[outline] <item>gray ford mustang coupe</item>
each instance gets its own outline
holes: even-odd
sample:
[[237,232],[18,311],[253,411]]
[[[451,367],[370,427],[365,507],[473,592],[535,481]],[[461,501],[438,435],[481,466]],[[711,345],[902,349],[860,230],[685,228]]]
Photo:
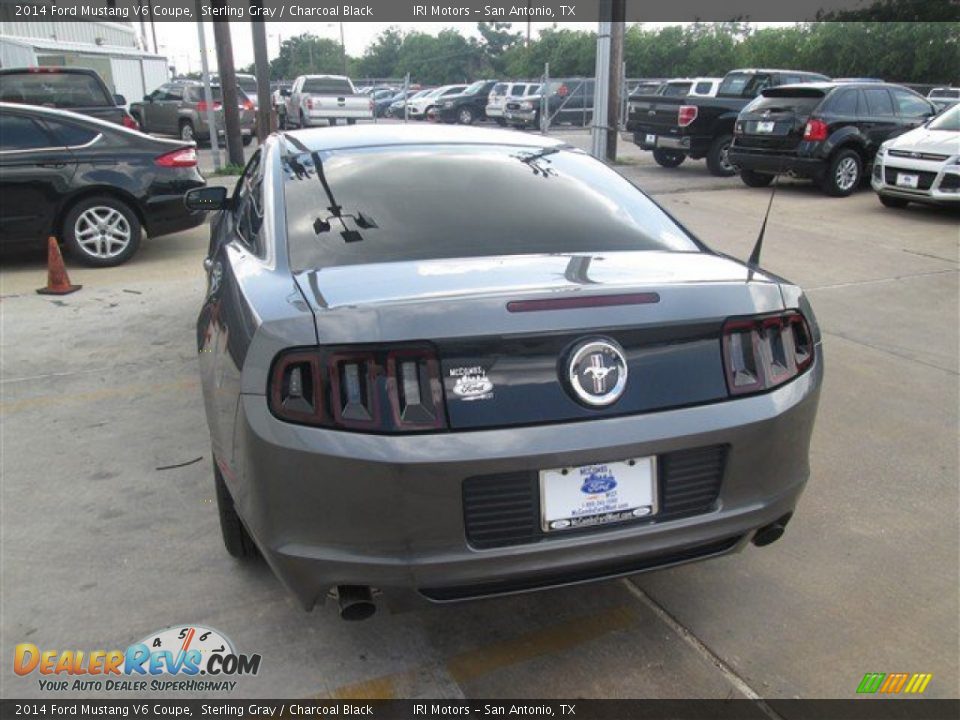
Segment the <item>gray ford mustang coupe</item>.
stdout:
[[809,476],[808,451],[823,373],[820,334],[810,307],[799,287],[712,251],[613,169],[554,139],[500,130],[370,126],[277,133],[254,154],[230,198],[222,187],[191,191],[186,203],[196,209],[217,209],[207,261],[208,287],[197,330],[203,390],[213,449],[216,490],[225,545],[235,557],[262,556],[307,610],[336,589],[343,617],[356,620],[374,612],[371,589],[410,593],[440,602],[533,590],[630,574],[726,554],[779,539]]

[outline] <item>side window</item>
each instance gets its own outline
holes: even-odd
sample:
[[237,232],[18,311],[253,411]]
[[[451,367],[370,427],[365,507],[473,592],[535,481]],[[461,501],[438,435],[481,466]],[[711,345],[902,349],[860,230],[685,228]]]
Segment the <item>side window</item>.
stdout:
[[866,99],[868,114],[873,117],[892,117],[895,115],[892,101],[889,94],[885,88],[870,88],[863,91]]
[[695,92],[702,95],[709,94],[713,85],[707,81],[705,82],[700,82],[696,84]]
[[858,113],[858,90],[844,90],[835,94],[830,103],[829,110],[835,114],[845,116],[856,116]]
[[179,101],[183,99],[184,90],[183,86],[177,86],[173,85],[168,88],[167,97],[166,99],[173,101]]
[[900,117],[918,119],[934,114],[929,102],[914,94],[904,90],[898,89],[891,90],[896,100]]
[[261,254],[261,248],[259,234],[263,218],[262,189],[262,177],[260,171],[261,152],[258,150],[251,159],[237,185],[235,209],[236,216],[235,225],[240,241],[257,255]]
[[58,120],[45,119],[45,123],[47,127],[61,144],[70,147],[75,147],[85,145],[94,140],[101,133],[90,128]]
[[0,149],[5,152],[19,151],[59,146],[44,128],[31,118],[10,114],[1,114],[0,119]]

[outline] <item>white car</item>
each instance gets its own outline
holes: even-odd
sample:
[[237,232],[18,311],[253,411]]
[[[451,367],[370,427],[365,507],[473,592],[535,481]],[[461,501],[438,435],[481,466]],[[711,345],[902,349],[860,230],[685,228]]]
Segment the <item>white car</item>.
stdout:
[[461,93],[468,86],[464,84],[457,85],[448,85],[436,88],[430,92],[420,97],[412,98],[408,103],[408,116],[413,119],[422,120],[426,118],[427,113],[430,109],[439,105],[439,99],[445,96]]
[[521,98],[538,92],[541,84],[526,82],[502,82],[496,84],[489,94],[485,111],[488,118],[493,119],[500,125],[506,125],[504,116],[507,98]]
[[881,202],[888,207],[903,207],[911,201],[928,203],[957,205],[960,201],[960,104],[953,107],[930,120],[922,126],[887,141],[880,148],[875,159],[871,183]]

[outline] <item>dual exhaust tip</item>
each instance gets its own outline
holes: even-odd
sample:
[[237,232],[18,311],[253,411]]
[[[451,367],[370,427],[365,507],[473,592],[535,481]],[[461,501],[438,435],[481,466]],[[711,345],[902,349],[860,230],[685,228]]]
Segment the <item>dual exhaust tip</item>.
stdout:
[[376,605],[373,599],[370,586],[342,585],[337,587],[337,595],[340,618],[347,621],[361,621],[372,617],[376,611]]
[[763,547],[771,544],[781,538],[785,531],[786,526],[793,513],[788,513],[772,523],[757,530],[752,539],[752,543],[758,547]]

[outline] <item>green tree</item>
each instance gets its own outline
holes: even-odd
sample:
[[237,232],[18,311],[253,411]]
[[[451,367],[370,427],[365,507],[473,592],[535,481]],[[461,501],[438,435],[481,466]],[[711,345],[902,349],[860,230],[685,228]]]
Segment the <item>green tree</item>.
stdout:
[[299,75],[316,73],[339,74],[343,72],[343,57],[340,43],[332,40],[318,37],[309,32],[283,41],[278,57],[271,61],[271,77],[275,79],[282,78],[294,78]]
[[396,27],[391,27],[380,33],[360,58],[356,60],[354,72],[357,76],[369,78],[385,78],[396,77],[404,39],[403,33]]
[[521,44],[522,32],[512,32],[512,22],[481,22],[477,24],[477,29],[482,38],[481,48],[488,64],[496,74],[502,74],[505,69],[508,51]]

